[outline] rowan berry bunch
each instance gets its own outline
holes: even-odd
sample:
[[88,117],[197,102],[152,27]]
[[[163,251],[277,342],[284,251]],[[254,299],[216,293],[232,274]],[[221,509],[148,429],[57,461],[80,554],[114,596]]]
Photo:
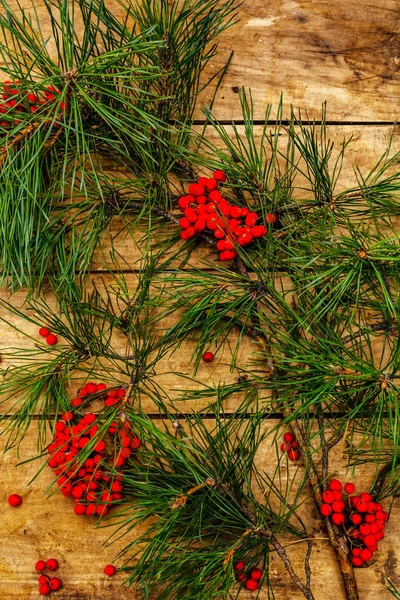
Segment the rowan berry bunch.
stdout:
[[[21,124],[28,114],[34,113],[44,106],[49,106],[56,101],[60,91],[51,86],[47,86],[42,90],[30,91],[19,81],[5,81],[2,85],[2,97],[4,102],[0,104],[0,113],[3,119],[0,123],[0,127],[6,129]],[[66,106],[64,101],[61,101],[60,107],[63,111]]]
[[384,511],[382,505],[373,501],[371,494],[364,492],[357,496],[352,496],[355,490],[354,484],[348,482],[344,486],[344,491],[347,495],[347,505],[343,499],[342,484],[338,479],[332,479],[329,484],[329,488],[322,493],[323,504],[320,509],[322,515],[330,518],[336,526],[344,525],[351,547],[351,562],[356,567],[360,567],[371,560],[378,547],[378,542],[383,539],[385,526],[388,519],[388,513]]
[[[112,505],[124,499],[123,472],[114,473],[114,469],[122,469],[129,457],[141,447],[141,440],[133,434],[129,423],[121,421],[112,421],[107,430],[108,440],[99,439],[99,424],[95,413],[88,413],[80,418],[69,411],[62,415],[62,419],[56,423],[53,441],[48,447],[50,457],[48,464],[57,476],[57,482],[64,497],[71,497],[75,504],[74,511],[76,515],[105,516]],[[95,395],[96,399],[103,396],[105,406],[112,406],[121,401],[125,393],[122,389],[107,390],[107,386],[102,383],[96,384],[89,382],[79,392],[77,398],[72,399],[73,407],[80,406],[84,399],[89,400]],[[80,451],[85,451],[86,458],[83,463],[78,459]]]
[[246,566],[245,561],[240,561],[234,565],[234,569],[236,573],[236,578],[247,590],[251,591],[255,591],[259,588],[260,582],[263,578],[263,573],[262,569],[258,568],[254,568],[247,572],[246,571]]
[[283,437],[284,442],[281,444],[280,448],[282,452],[286,452],[288,457],[290,461],[295,461],[299,460],[300,456],[299,448],[299,444],[292,432],[286,432]]
[[[217,248],[220,252],[219,258],[223,261],[233,260],[237,255],[235,244],[243,247],[248,245],[255,239],[260,238],[266,235],[267,229],[264,224],[256,224],[260,216],[246,207],[241,207],[231,204],[222,194],[219,186],[227,180],[224,171],[216,170],[211,178],[200,177],[197,183],[192,183],[189,187],[189,193],[178,199],[179,210],[185,215],[180,219],[180,225],[182,229],[181,238],[187,240],[202,232],[211,233],[217,240]],[[267,222],[272,226],[277,217],[273,214],[267,214]]]
[[56,591],[61,588],[62,582],[59,578],[44,574],[44,571],[50,571],[52,572],[58,569],[59,565],[57,560],[53,558],[46,561],[42,560],[42,559],[36,562],[35,567],[36,571],[40,572],[41,574],[38,580],[39,586],[39,595],[49,595],[52,591]]

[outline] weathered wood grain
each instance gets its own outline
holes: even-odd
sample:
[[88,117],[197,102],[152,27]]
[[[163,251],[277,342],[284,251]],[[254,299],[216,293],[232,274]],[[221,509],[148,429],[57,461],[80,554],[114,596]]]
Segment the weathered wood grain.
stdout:
[[[399,117],[395,99],[398,95],[399,75],[399,16],[397,0],[383,0],[375,5],[367,0],[334,1],[304,0],[253,0],[244,2],[240,9],[241,23],[225,33],[221,41],[223,52],[213,63],[215,71],[221,66],[223,58],[233,49],[235,53],[214,109],[220,119],[239,118],[238,103],[235,99],[239,86],[252,87],[256,118],[264,119],[263,106],[267,103],[276,104],[282,91],[287,114],[290,103],[313,118],[319,118],[323,101],[328,102],[328,119],[336,121],[394,121]],[[212,94],[209,90],[204,96],[204,102],[208,102]]]
[[[103,546],[113,529],[96,528],[94,523],[85,517],[79,517],[74,514],[71,501],[58,492],[46,499],[43,492],[52,481],[52,472],[46,467],[36,480],[28,487],[29,482],[39,469],[40,463],[36,461],[15,467],[18,460],[15,452],[9,452],[2,458],[2,484],[0,490],[0,521],[2,532],[0,547],[0,599],[5,600],[24,600],[37,597],[37,575],[33,566],[38,559],[54,557],[59,560],[60,568],[57,574],[64,581],[64,588],[56,596],[61,600],[110,600],[118,595],[122,599],[136,600],[137,596],[134,591],[119,587],[125,577],[120,573],[112,580],[107,580],[103,573],[104,566],[111,562],[129,538],[120,541],[108,547]],[[339,574],[333,553],[327,541],[320,519],[311,499],[307,494],[300,513],[306,525],[316,538],[311,561],[313,587],[316,600],[340,600],[344,597]],[[380,543],[375,562],[368,568],[356,570],[362,600],[389,600],[390,596],[383,590],[383,574],[390,576],[395,582],[400,583],[400,575],[397,568],[398,555],[397,542],[400,532],[399,507],[397,503],[394,507],[384,540]],[[277,557],[273,555],[271,572],[275,587],[277,600],[299,600],[303,598],[293,586]],[[363,491],[371,483],[373,475],[369,467],[365,467],[353,474],[346,474],[338,458],[331,474],[347,480],[355,480],[358,490]],[[272,476],[276,465],[275,451],[269,446],[273,438],[267,438],[260,448],[258,456],[258,465]],[[301,574],[303,569],[304,545],[300,543],[286,547],[296,570]],[[36,456],[36,435],[34,431],[23,442],[20,450],[21,458],[25,460]],[[23,504],[15,510],[7,505],[6,500],[10,493],[18,493],[23,496]],[[286,466],[282,464],[281,471],[283,483],[287,477]],[[268,600],[268,590],[263,589],[259,600]],[[272,429],[277,422],[268,420],[264,425]],[[293,476],[296,466],[289,464],[289,477]],[[243,599],[253,597],[247,592],[243,592]],[[289,544],[291,540],[282,537],[282,543]]]
[[[322,102],[328,101],[328,119],[335,121],[348,121],[392,122],[398,118],[397,98],[399,81],[399,60],[400,56],[398,4],[396,0],[386,0],[373,4],[366,0],[334,0],[330,2],[315,0],[245,0],[239,8],[239,22],[220,37],[220,53],[208,67],[206,76],[212,76],[218,72],[233,49],[234,54],[230,67],[218,95],[215,112],[219,119],[241,119],[237,94],[239,86],[252,87],[256,118],[264,119],[265,103],[277,104],[281,91],[284,95],[285,113],[289,113],[290,103],[313,118],[320,118]],[[45,38],[50,32],[49,18],[39,1],[34,4],[41,21],[41,27]],[[200,97],[198,118],[203,119],[200,107],[210,103],[214,91],[211,86]],[[107,4],[117,16],[123,14],[116,0],[108,0]],[[23,0],[22,7],[30,7],[30,0]],[[54,54],[55,48],[50,41],[48,48]],[[9,0],[14,9],[17,4],[16,0]],[[79,34],[79,23],[76,28]]]

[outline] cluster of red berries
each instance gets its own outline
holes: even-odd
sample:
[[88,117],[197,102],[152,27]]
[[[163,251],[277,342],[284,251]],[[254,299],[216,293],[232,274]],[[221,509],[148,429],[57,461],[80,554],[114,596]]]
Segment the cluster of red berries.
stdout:
[[295,461],[299,460],[300,456],[300,453],[298,449],[299,445],[294,435],[290,432],[286,432],[283,437],[284,442],[281,444],[280,448],[282,452],[286,452],[290,460]]
[[347,507],[343,499],[341,481],[333,478],[329,484],[329,488],[322,493],[323,504],[320,509],[322,515],[330,518],[335,525],[344,525],[348,531],[349,538],[352,546],[351,553],[351,561],[354,566],[359,567],[370,561],[377,548],[378,543],[384,536],[384,529],[389,516],[380,503],[374,502],[372,496],[365,491],[358,496],[349,496],[355,492],[355,485],[347,482],[344,486],[344,490],[348,497]]
[[244,561],[240,561],[234,565],[234,569],[236,573],[236,579],[243,584],[245,588],[250,591],[256,591],[259,587],[259,583],[263,576],[263,571],[259,568],[254,568],[248,573],[245,572],[245,568],[246,566]]
[[[107,445],[104,439],[94,442],[90,441],[98,435],[99,428],[96,422],[96,414],[88,413],[77,421],[72,412],[67,412],[62,415],[62,419],[55,424],[55,433],[52,443],[47,447],[50,457],[48,464],[58,477],[57,482],[64,496],[73,498],[75,505],[74,510],[75,514],[91,516],[95,515],[102,516],[106,515],[113,504],[124,499],[123,476],[122,471],[117,475],[110,474],[109,467],[122,468],[127,459],[141,447],[141,440],[134,435],[128,423],[113,421],[108,428],[108,433],[112,439],[111,449],[107,455]],[[91,445],[91,451],[84,463],[80,465],[77,455],[86,445]],[[93,392],[98,392],[99,386],[108,395],[112,390],[101,387],[105,384],[87,384],[84,390],[95,388]],[[113,402],[120,399],[108,396]]]
[[53,558],[46,561],[42,560],[37,561],[35,566],[36,570],[41,573],[41,574],[38,580],[39,586],[39,593],[42,595],[47,595],[51,593],[51,591],[56,591],[61,588],[62,583],[60,579],[55,577],[51,577],[42,573],[46,570],[54,572],[58,567],[58,561]]
[[[21,82],[7,81],[2,84],[3,91],[2,96],[5,103],[0,103],[0,114],[5,115],[7,119],[0,122],[0,127],[7,128],[11,125],[17,125],[21,123],[21,119],[16,118],[17,113],[22,116],[23,113],[34,113],[43,105],[56,99],[60,92],[51,86],[48,87],[43,90],[42,96],[35,92],[29,92],[25,89],[21,87]],[[65,108],[65,103],[61,101],[60,107],[63,111]]]
[[[217,248],[220,252],[219,258],[223,261],[228,261],[233,259],[238,255],[234,245],[246,246],[252,242],[254,238],[259,238],[265,236],[267,232],[265,225],[257,225],[258,215],[247,208],[232,205],[224,198],[218,189],[218,184],[226,182],[226,175],[222,170],[216,170],[211,178],[200,177],[197,183],[192,183],[189,187],[189,193],[178,199],[179,210],[185,215],[180,219],[180,225],[182,229],[181,238],[187,240],[193,237],[196,233],[206,231],[211,232],[218,241]],[[267,222],[273,224],[277,217],[273,214],[267,214]]]
[[44,338],[46,339],[46,343],[51,346],[55,345],[58,341],[57,337],[53,334],[51,332],[48,328],[42,327],[39,330],[39,335]]
[[123,388],[119,388],[107,389],[107,385],[104,383],[100,383],[96,384],[92,382],[88,382],[82,389],[78,390],[77,397],[72,399],[71,403],[74,408],[78,408],[82,404],[84,400],[90,400],[96,393],[96,397],[104,400],[105,407],[109,407],[119,403],[124,398],[126,393]]

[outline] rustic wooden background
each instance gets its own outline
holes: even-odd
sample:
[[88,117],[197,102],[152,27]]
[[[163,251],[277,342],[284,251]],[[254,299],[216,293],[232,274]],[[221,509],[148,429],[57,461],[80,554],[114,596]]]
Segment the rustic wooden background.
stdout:
[[[399,0],[384,0],[374,3],[364,0],[244,0],[240,13],[241,22],[221,38],[221,58],[214,60],[209,72],[217,71],[232,49],[236,51],[216,103],[217,117],[226,122],[240,119],[238,100],[238,85],[252,87],[256,113],[261,128],[266,102],[277,103],[282,90],[286,109],[291,104],[318,119],[322,102],[328,100],[329,134],[333,140],[352,134],[353,140],[345,162],[343,176],[347,181],[353,179],[353,164],[367,171],[385,149],[398,115],[397,105],[400,59]],[[56,594],[59,599],[91,600],[136,599],[135,591],[119,587],[123,580],[122,573],[109,581],[103,574],[103,565],[112,562],[119,546],[104,546],[110,531],[96,528],[87,519],[74,516],[70,501],[57,493],[47,500],[42,493],[53,477],[47,468],[28,488],[28,483],[39,467],[36,462],[16,467],[18,460],[35,456],[37,450],[34,426],[21,448],[21,454],[7,453],[1,457],[2,483],[0,487],[0,600],[19,600],[38,597],[35,569],[35,560],[57,556],[61,566],[59,573],[65,587]],[[387,600],[391,597],[383,588],[384,574],[400,585],[399,553],[398,548],[400,507],[398,503],[394,508],[385,539],[380,545],[374,564],[357,572],[361,600]],[[313,586],[317,600],[343,599],[344,594],[335,558],[326,539],[319,539],[315,544],[312,563]],[[272,575],[276,583],[276,600],[296,600],[303,597],[292,585],[279,560],[273,560]],[[212,365],[200,365],[199,378],[225,381],[231,378],[222,356]],[[190,373],[191,367],[186,360],[190,353],[180,351],[161,367]],[[0,347],[26,345],[25,339],[3,324]],[[317,538],[324,538],[324,532],[310,500],[307,521],[312,524]],[[117,242],[126,257],[133,265],[136,251],[131,240]],[[298,544],[289,549],[294,564],[301,572],[304,549]],[[24,496],[24,504],[17,509],[11,509],[6,502],[8,495],[15,492]],[[348,478],[357,481],[359,487],[370,483],[372,472],[365,470]],[[259,455],[265,469],[274,469],[266,446]],[[338,454],[333,474],[345,476],[342,457]],[[100,276],[104,267],[100,260],[93,266],[94,276]],[[13,302],[21,304],[25,295],[22,291],[13,297]],[[208,89],[201,100],[206,103],[210,100],[212,92]],[[175,382],[167,378],[165,382],[173,392]],[[398,149],[397,128],[393,145]],[[128,277],[134,285],[135,275],[133,271]],[[241,349],[244,356],[250,347],[246,345]],[[269,597],[265,589],[261,595],[262,600]],[[265,427],[272,427],[275,421],[267,421]],[[243,592],[243,598],[251,597],[250,592]],[[198,120],[203,120],[199,109]]]

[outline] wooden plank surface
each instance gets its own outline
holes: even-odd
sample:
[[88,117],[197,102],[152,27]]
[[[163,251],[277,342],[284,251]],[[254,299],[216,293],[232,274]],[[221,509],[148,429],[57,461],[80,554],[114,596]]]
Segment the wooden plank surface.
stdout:
[[[382,0],[374,4],[366,0],[269,0],[245,0],[239,8],[240,22],[221,36],[220,53],[207,68],[207,76],[216,75],[233,50],[234,55],[227,75],[221,87],[215,107],[215,113],[220,120],[240,119],[238,92],[239,86],[251,87],[255,106],[255,118],[264,119],[266,103],[278,104],[280,93],[284,93],[285,111],[288,115],[290,105],[307,112],[310,118],[320,118],[322,102],[328,101],[328,120],[344,122],[392,122],[398,118],[397,98],[399,82],[399,17],[397,0]],[[48,15],[39,2],[34,2],[45,38],[51,31]],[[202,120],[201,106],[210,103],[214,91],[211,87],[201,95],[197,115]],[[108,0],[107,4],[116,16],[124,14],[116,0]],[[27,9],[31,5],[31,0],[22,0],[21,5]],[[51,43],[47,45],[54,55],[55,46]],[[17,0],[10,0],[10,5],[16,8]]]
[[[240,10],[241,24],[224,34],[222,47],[225,52],[213,65],[216,70],[222,63],[222,59],[233,49],[235,53],[216,106],[216,113],[220,119],[239,118],[237,97],[238,86],[252,87],[257,119],[263,119],[265,103],[276,104],[282,90],[286,109],[292,104],[314,118],[319,118],[323,100],[328,102],[328,119],[334,121],[392,122],[398,118],[397,98],[399,82],[399,9],[397,0],[382,0],[374,4],[366,0],[269,0],[253,0],[244,2]],[[209,92],[204,95],[205,104],[211,97]],[[234,108],[228,115],[227,106]]]
[[[290,103],[306,112],[310,118],[319,118],[322,101],[328,100],[328,120],[336,122],[329,129],[330,137],[338,141],[346,134],[354,136],[344,163],[341,185],[350,186],[354,181],[353,164],[366,171],[373,166],[385,149],[393,129],[388,123],[397,119],[397,94],[399,82],[399,5],[395,0],[386,0],[373,4],[365,0],[332,1],[304,0],[245,0],[239,11],[241,22],[221,37],[221,54],[209,65],[208,74],[216,73],[231,51],[235,52],[229,69],[218,95],[214,113],[225,122],[240,119],[238,94],[239,86],[251,87],[256,119],[263,120],[266,102],[276,105],[283,90],[286,116]],[[38,468],[35,462],[15,468],[18,457],[12,451],[1,458],[3,483],[0,489],[0,522],[2,529],[0,548],[0,600],[22,600],[38,597],[34,564],[39,557],[53,555],[61,560],[60,575],[66,587],[56,595],[61,599],[89,600],[136,599],[135,591],[118,587],[124,578],[120,575],[110,581],[101,573],[105,564],[111,561],[119,545],[107,549],[102,546],[108,535],[108,530],[95,529],[92,523],[73,514],[70,501],[57,493],[47,500],[42,493],[51,480],[48,468],[29,488],[25,487]],[[400,533],[399,505],[397,501],[384,540],[380,545],[377,560],[370,568],[357,570],[361,600],[387,600],[391,597],[383,589],[383,575],[389,576],[400,585],[398,538]],[[340,576],[332,551],[325,540],[317,540],[313,551],[312,574],[316,600],[344,599]],[[171,371],[190,374],[190,345],[161,364],[160,382],[172,391],[179,387]],[[278,600],[297,600],[302,597],[292,585],[279,560],[274,557],[272,567]],[[231,381],[233,377],[228,368],[229,357],[219,356],[212,365],[201,365],[198,377],[201,381]],[[134,270],[140,255],[134,239],[117,235],[120,225],[116,220],[111,231],[116,249],[122,253]],[[10,345],[21,346],[27,344],[24,337],[3,325],[0,349]],[[36,454],[35,424],[21,448],[21,458],[26,459]],[[204,268],[208,257],[214,260],[214,251],[202,249],[194,254],[190,264]],[[14,491],[23,494],[29,490],[22,507],[12,510],[6,503],[7,496]],[[107,258],[110,242],[106,239],[103,257],[98,252],[92,269],[98,273],[110,264]],[[315,537],[325,536],[314,510],[308,501],[304,506],[310,510],[304,516],[308,523],[316,522]],[[301,572],[304,549],[298,544],[289,549],[294,566]],[[355,475],[360,485],[371,483],[372,474],[367,467]],[[272,472],[271,454],[265,446],[259,458],[261,464]],[[49,21],[38,4],[44,32],[49,31]],[[212,96],[212,88],[201,95],[201,103],[208,104]],[[343,461],[336,460],[335,473],[343,475]],[[249,341],[241,347],[244,359],[251,349]],[[23,291],[13,297],[13,302],[22,303],[24,295]],[[120,11],[115,0],[108,1],[118,15]],[[394,137],[394,149],[399,149],[397,128]],[[136,276],[127,274],[131,286],[135,286]],[[155,411],[150,402],[143,407],[150,413]],[[233,399],[225,408],[230,411],[236,406]],[[260,595],[261,600],[268,600],[265,588]],[[196,117],[203,119],[200,106]],[[244,592],[242,598],[250,598],[252,594]],[[27,7],[31,1],[23,0],[22,4]]]

